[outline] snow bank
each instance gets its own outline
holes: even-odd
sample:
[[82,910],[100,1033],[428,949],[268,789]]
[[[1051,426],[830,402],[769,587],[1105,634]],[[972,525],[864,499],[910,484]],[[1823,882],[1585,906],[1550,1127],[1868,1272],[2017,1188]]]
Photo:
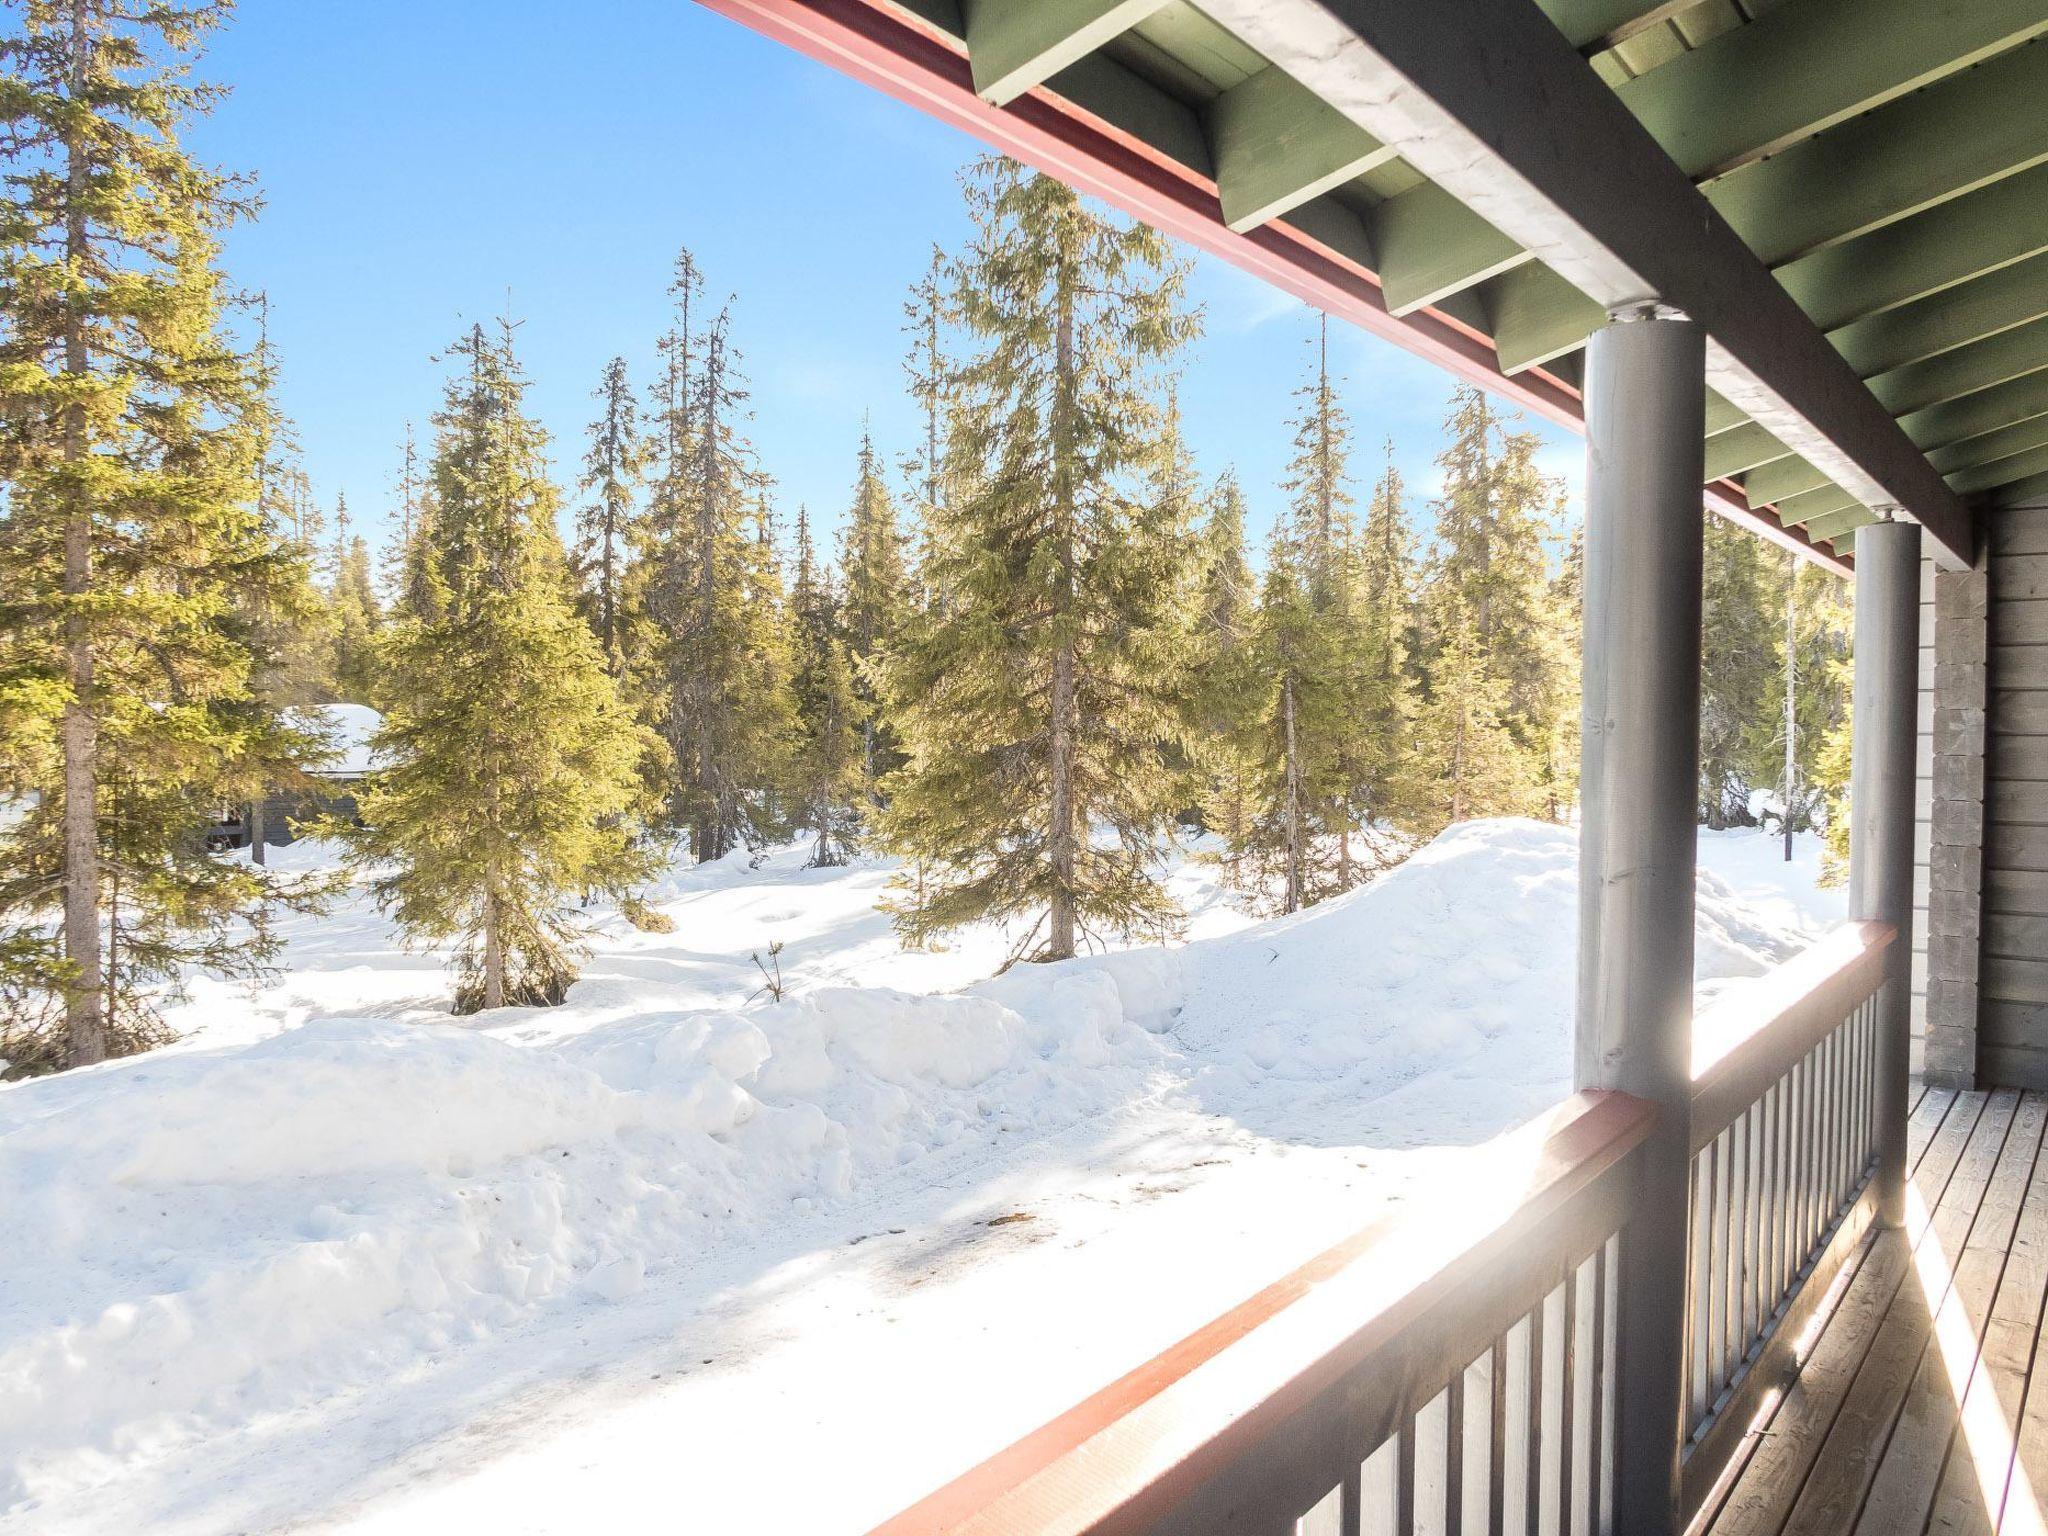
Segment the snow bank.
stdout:
[[208,1423],[245,1422],[513,1322],[565,1292],[611,1301],[640,1287],[649,1268],[698,1252],[716,1233],[846,1198],[878,1176],[963,1145],[1064,1124],[1135,1091],[1160,1058],[1155,1042],[1120,1019],[1112,990],[1083,979],[1057,989],[1059,1016],[1029,1020],[988,998],[838,988],[742,1013],[663,1014],[591,1029],[554,1047],[528,1048],[458,1028],[330,1020],[245,1047],[163,1056],[0,1093],[0,1188],[10,1192],[0,1267],[0,1505],[35,1495],[44,1463],[85,1452],[116,1460]]
[[[0,1224],[0,1507],[77,1486],[204,1433],[393,1377],[459,1345],[561,1307],[616,1302],[666,1267],[859,1201],[934,1185],[1022,1145],[1160,1093],[1273,1140],[1387,1147],[1490,1137],[1563,1093],[1576,936],[1575,839],[1571,831],[1522,821],[1455,827],[1373,886],[1293,917],[1188,944],[1015,970],[956,994],[925,996],[878,987],[824,987],[787,1001],[737,1010],[596,1009],[578,994],[526,1043],[460,1026],[328,1018],[249,1045],[169,1053],[0,1090]],[[1760,972],[1801,940],[1702,875],[1699,971],[1708,979]]]

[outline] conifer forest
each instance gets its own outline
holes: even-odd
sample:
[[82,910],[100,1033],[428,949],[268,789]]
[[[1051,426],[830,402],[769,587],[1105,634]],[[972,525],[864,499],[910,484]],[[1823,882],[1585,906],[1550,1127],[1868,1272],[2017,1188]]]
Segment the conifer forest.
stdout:
[[[440,398],[415,401],[383,505],[311,483],[276,388],[294,364],[272,344],[267,302],[238,288],[220,253],[229,226],[260,215],[257,187],[184,151],[180,132],[219,96],[191,67],[228,8],[24,0],[4,52],[0,327],[0,1054],[18,1074],[92,1063],[162,1041],[161,1004],[195,974],[254,978],[276,961],[276,916],[320,909],[330,884],[222,853],[204,834],[231,807],[247,821],[305,789],[330,751],[317,705],[365,704],[380,712],[371,773],[349,813],[322,822],[410,942],[452,953],[456,1011],[559,1002],[577,975],[589,902],[635,900],[655,869],[798,841],[816,867],[882,854],[898,860],[889,906],[904,946],[932,945],[966,924],[1003,922],[1019,964],[1181,934],[1183,915],[1160,875],[1169,848],[1203,834],[1229,886],[1260,915],[1295,913],[1370,881],[1453,822],[1510,815],[1569,825],[1576,805],[1579,564],[1576,511],[1515,410],[1459,385],[1442,420],[1432,486],[1408,484],[1378,433],[1350,409],[1325,322],[1309,318],[1293,397],[1245,402],[1288,447],[1283,483],[1251,485],[1184,426],[1177,398],[1204,330],[1175,245],[1008,159],[983,158],[961,180],[971,236],[901,276],[900,385],[921,426],[902,442],[863,437],[835,509],[791,505],[752,438],[747,277],[674,252],[665,325],[589,378],[588,430],[554,444],[531,409],[519,327],[507,317],[417,339],[439,358]],[[1708,519],[1701,823],[1823,828],[1847,778],[1847,595],[1831,575],[1713,518]]]

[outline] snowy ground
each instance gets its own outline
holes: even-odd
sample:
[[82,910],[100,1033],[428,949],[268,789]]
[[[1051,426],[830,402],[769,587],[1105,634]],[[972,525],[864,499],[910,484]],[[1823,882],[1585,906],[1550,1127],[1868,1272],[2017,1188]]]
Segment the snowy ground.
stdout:
[[[597,953],[566,1007],[450,1022],[438,962],[401,951],[362,901],[290,926],[287,975],[255,995],[205,985],[175,1019],[188,1038],[153,1057],[0,1091],[0,1528],[43,1531],[858,1531],[1059,1411],[1377,1214],[1415,1202],[1471,1147],[1556,1101],[1565,1090],[1575,920],[1572,834],[1530,822],[1457,827],[1373,887],[1291,919],[1251,925],[1195,861],[1174,873],[1194,942],[1012,973],[956,992],[1001,960],[1002,936],[983,932],[940,954],[901,953],[880,911],[888,870],[804,871],[799,852],[678,872],[655,897],[677,932],[643,935],[607,914]],[[1815,891],[1816,847],[1787,867],[1770,838],[1702,833],[1701,994],[1740,984],[1840,917],[1840,894]],[[746,1004],[761,982],[750,956],[779,939],[790,1001]]]

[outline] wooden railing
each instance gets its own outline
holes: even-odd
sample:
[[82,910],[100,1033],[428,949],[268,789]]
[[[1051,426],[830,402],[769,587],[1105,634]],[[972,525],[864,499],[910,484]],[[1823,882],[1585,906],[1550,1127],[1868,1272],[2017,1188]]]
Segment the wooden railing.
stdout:
[[[1474,1531],[1602,1536],[1615,1530],[1617,1275],[1657,1109],[1622,1093],[1581,1093],[1532,1126],[1474,1153],[1459,1188],[1421,1217],[1386,1222],[1355,1235],[872,1532],[872,1536],[1094,1536],[1147,1532],[1195,1536],[1341,1536]],[[1846,926],[1697,1022],[1691,1145],[1693,1193],[1684,1434],[1686,1512],[1696,1509],[1732,1455],[1765,1390],[1785,1377],[1796,1335],[1871,1217],[1876,1098],[1876,994],[1893,930],[1877,923]]]
[[1478,1502],[1489,1509],[1489,1530],[1587,1530],[1605,1526],[1612,1462],[1613,1265],[1639,1150],[1656,1117],[1652,1106],[1620,1094],[1579,1094],[1542,1122],[1476,1156],[1468,1183],[1430,1219],[1387,1223],[1356,1235],[881,1527],[875,1536],[1170,1531],[1179,1536],[1240,1536],[1466,1529],[1460,1512]]
[[1685,1508],[1695,1510],[1717,1479],[1769,1390],[1789,1376],[1799,1331],[1871,1220],[1876,1154],[1876,999],[1894,929],[1878,922],[1845,925],[1763,979],[1701,1015],[1695,1025],[1689,1292],[1687,1308]]

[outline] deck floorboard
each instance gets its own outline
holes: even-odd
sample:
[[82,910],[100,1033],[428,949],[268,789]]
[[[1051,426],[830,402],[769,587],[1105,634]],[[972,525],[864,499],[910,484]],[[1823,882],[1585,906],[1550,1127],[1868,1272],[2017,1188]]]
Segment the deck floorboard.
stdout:
[[1808,1351],[1801,1373],[1745,1440],[1738,1474],[1710,1515],[1709,1536],[1875,1536],[1879,1533],[2040,1533],[2048,1523],[2048,1360],[2039,1348],[2048,1291],[2048,1094],[1917,1089],[1908,1134],[1914,1193],[1904,1230],[1873,1229],[1839,1286],[1839,1297]]

